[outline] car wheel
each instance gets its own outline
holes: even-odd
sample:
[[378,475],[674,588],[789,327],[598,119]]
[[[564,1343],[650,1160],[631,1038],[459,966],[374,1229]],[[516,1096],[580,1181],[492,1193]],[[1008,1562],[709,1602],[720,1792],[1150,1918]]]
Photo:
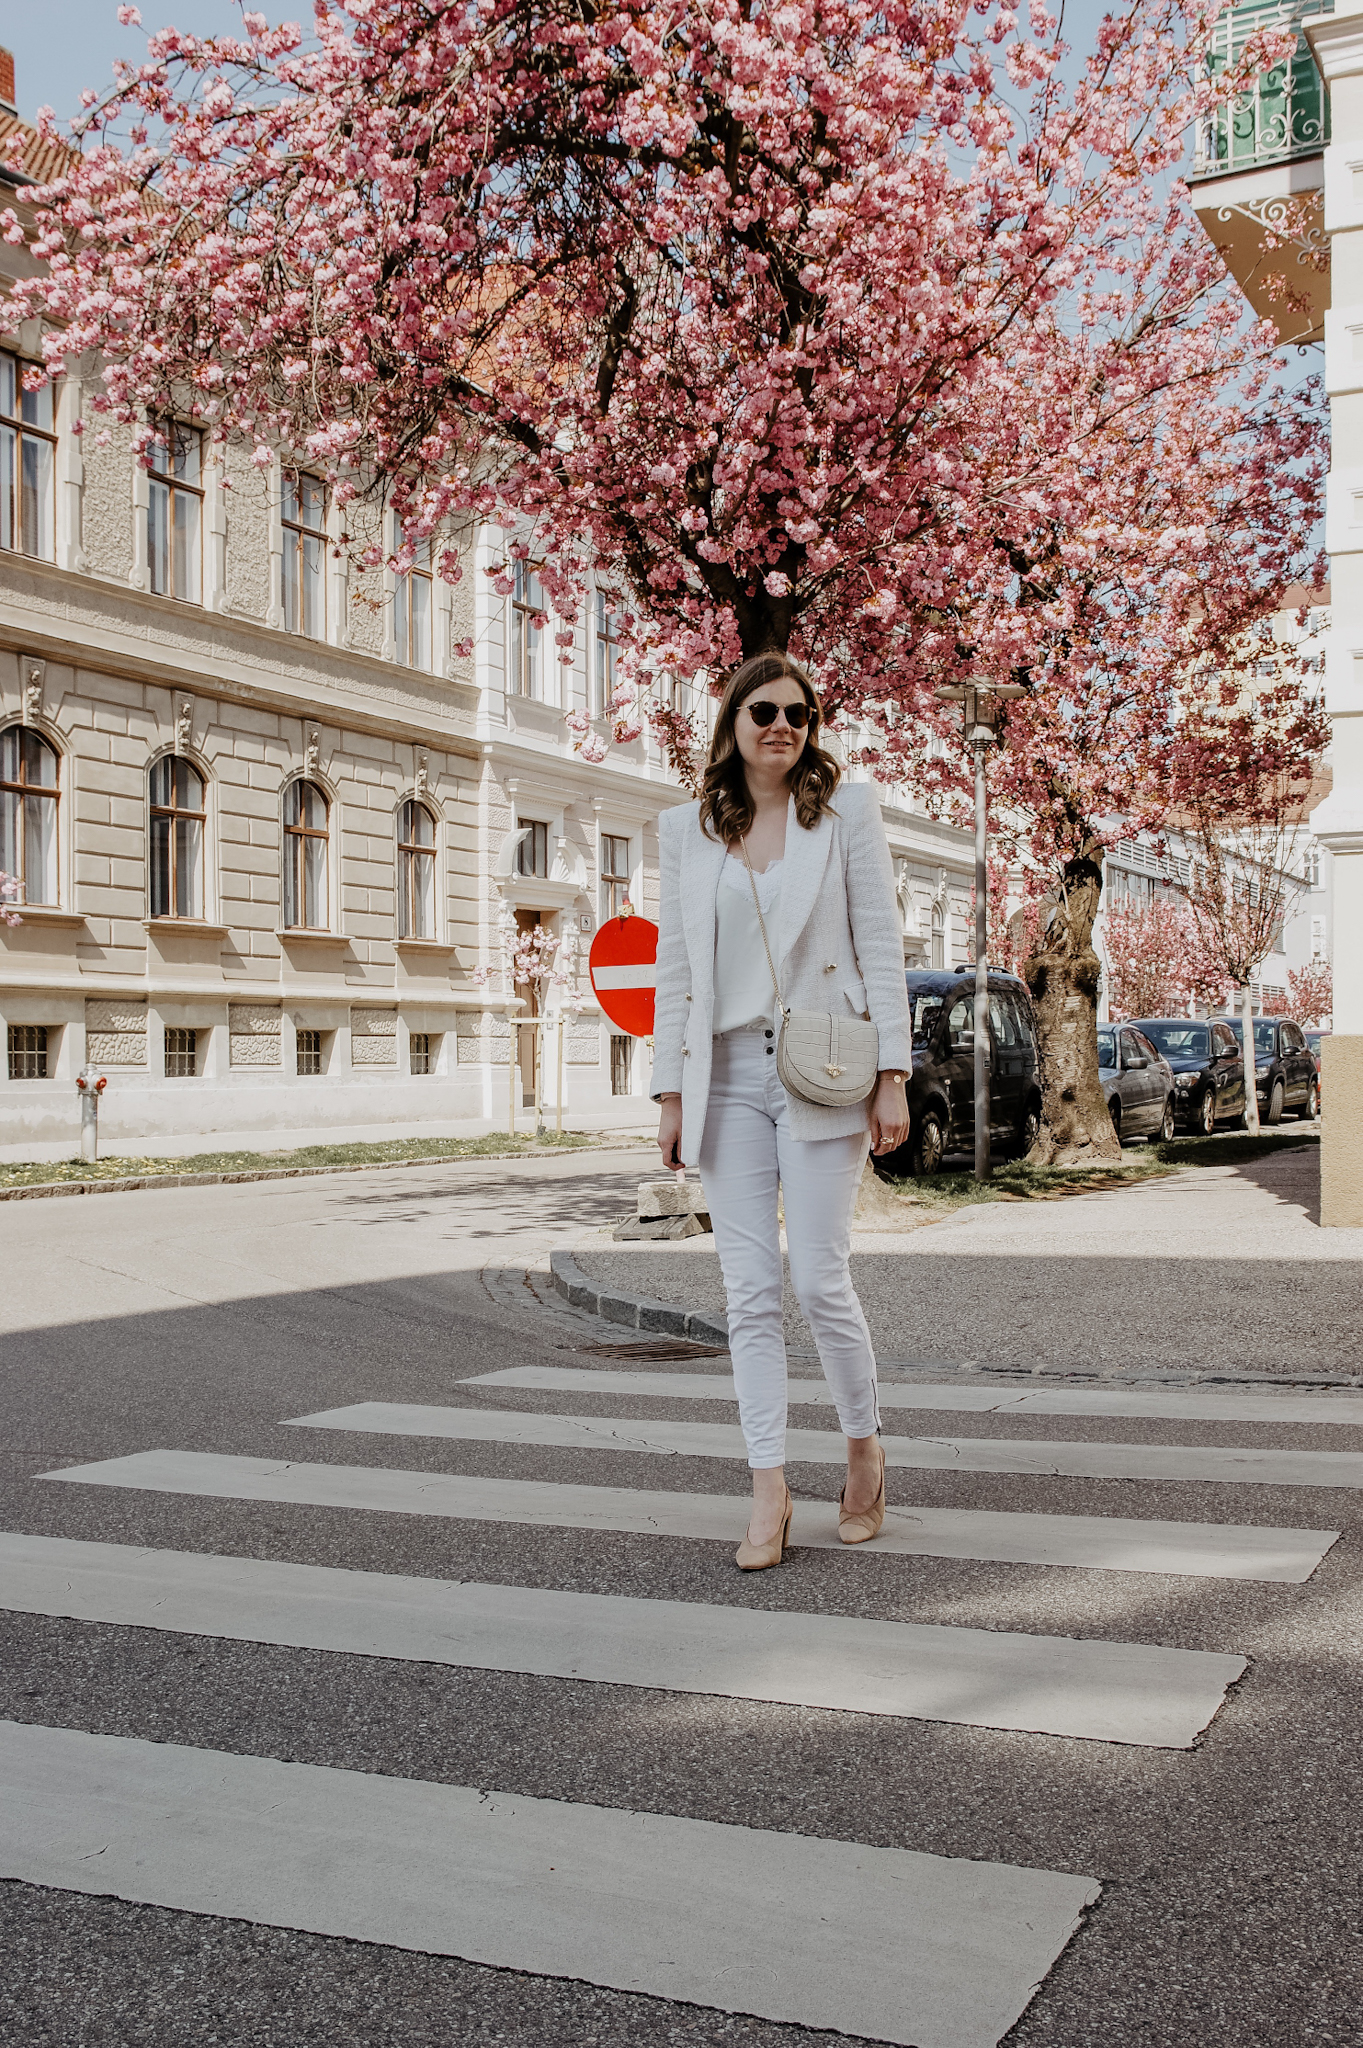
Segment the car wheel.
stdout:
[[1196,1127],[1203,1136],[1214,1135],[1216,1122],[1216,1107],[1214,1090],[1207,1088],[1199,1100],[1195,1114]]
[[938,1111],[928,1109],[920,1118],[912,1150],[913,1170],[916,1175],[932,1175],[940,1170],[946,1150],[946,1132]]
[[1320,1093],[1318,1080],[1313,1078],[1310,1084],[1306,1100],[1299,1113],[1300,1119],[1310,1121],[1320,1117]]
[[1109,1111],[1115,1136],[1119,1144],[1122,1142],[1122,1111],[1120,1101],[1114,1097],[1109,1103]]
[[1272,1088],[1266,1118],[1268,1126],[1276,1126],[1281,1122],[1284,1108],[1284,1089],[1281,1081],[1276,1081]]
[[1171,1093],[1165,1100],[1162,1118],[1156,1135],[1160,1141],[1167,1143],[1173,1140],[1176,1132],[1174,1098]]
[[1034,1103],[1027,1108],[1018,1127],[1017,1148],[1019,1157],[1025,1159],[1030,1153],[1040,1134],[1041,1126],[1041,1118],[1039,1109]]

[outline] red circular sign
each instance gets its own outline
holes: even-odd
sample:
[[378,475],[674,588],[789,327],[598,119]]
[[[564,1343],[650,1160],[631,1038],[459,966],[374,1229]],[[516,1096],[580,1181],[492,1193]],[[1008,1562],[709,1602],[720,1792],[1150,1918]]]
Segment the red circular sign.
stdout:
[[650,1036],[654,1027],[655,964],[659,927],[639,915],[610,917],[595,934],[588,957],[592,985],[605,1015],[622,1033],[637,1037]]

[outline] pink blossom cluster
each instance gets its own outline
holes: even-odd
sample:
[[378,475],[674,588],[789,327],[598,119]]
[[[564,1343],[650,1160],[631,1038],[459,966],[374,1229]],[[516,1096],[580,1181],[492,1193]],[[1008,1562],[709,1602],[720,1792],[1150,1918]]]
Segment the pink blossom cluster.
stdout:
[[[1202,62],[1218,8],[1209,0],[1124,0],[1069,83],[1057,16],[978,0],[622,0],[596,12],[559,0],[319,0],[313,41],[247,13],[240,39],[162,33],[77,124],[82,154],[39,198],[32,247],[42,266],[16,299],[52,323],[50,360],[100,359],[99,410],[128,422],[174,411],[324,469],[339,500],[383,494],[401,514],[406,552],[454,515],[499,521],[511,538],[493,588],[509,591],[512,561],[531,557],[565,633],[594,574],[618,592],[621,691],[606,709],[610,740],[627,744],[651,722],[684,765],[695,743],[662,702],[672,678],[716,677],[746,653],[784,646],[810,666],[831,711],[860,722],[875,772],[951,798],[960,767],[927,746],[946,719],[933,687],[968,676],[1025,681],[995,785],[1047,858],[1085,843],[1095,820],[1119,811],[1140,822],[1167,809],[1187,676],[1251,663],[1252,631],[1291,580],[1309,575],[1324,456],[1323,404],[1313,387],[1285,392],[1273,332],[1247,315],[1175,174],[1191,125],[1291,47],[1291,35],[1264,33],[1214,78]],[[579,718],[573,742],[595,760],[608,742]]]

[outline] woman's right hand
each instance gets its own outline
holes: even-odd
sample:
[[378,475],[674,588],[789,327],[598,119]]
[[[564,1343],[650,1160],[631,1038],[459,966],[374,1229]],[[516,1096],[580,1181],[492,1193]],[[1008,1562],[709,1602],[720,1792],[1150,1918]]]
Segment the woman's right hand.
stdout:
[[679,1094],[669,1094],[662,1097],[659,1129],[657,1141],[662,1155],[662,1164],[666,1170],[681,1171],[683,1164],[680,1154],[680,1144],[682,1129],[682,1102]]

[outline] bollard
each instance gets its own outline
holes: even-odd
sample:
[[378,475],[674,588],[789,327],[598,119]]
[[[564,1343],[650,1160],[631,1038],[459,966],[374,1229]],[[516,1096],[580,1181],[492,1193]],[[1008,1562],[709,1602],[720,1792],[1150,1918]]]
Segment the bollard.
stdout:
[[107,1079],[92,1066],[88,1065],[76,1079],[81,1101],[81,1157],[84,1162],[96,1163],[98,1159],[98,1101],[107,1084]]

